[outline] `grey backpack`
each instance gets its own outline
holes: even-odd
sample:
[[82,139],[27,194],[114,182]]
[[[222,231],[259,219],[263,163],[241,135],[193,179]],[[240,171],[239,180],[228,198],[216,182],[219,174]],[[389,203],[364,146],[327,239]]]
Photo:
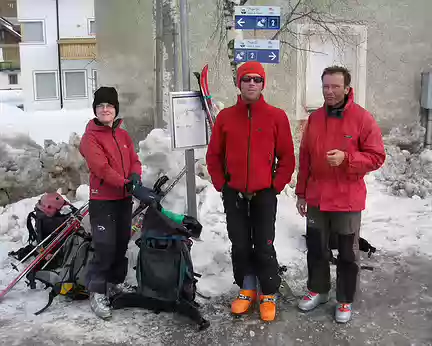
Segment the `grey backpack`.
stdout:
[[46,306],[34,314],[38,315],[45,311],[52,303],[56,296],[61,295],[69,298],[72,300],[81,300],[89,298],[89,293],[85,287],[85,279],[88,268],[88,264],[93,255],[94,250],[92,249],[91,236],[82,229],[81,229],[67,238],[63,246],[64,260],[59,268],[47,270],[40,270],[35,273],[35,279],[45,284],[47,288],[51,288],[49,295],[49,300]]

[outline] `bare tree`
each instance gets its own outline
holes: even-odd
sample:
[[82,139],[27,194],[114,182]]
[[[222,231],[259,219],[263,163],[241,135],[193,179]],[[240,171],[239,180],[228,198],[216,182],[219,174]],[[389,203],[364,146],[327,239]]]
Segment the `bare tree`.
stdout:
[[[281,45],[294,50],[304,50],[311,51],[307,48],[302,47],[301,42],[305,40],[304,34],[300,33],[296,30],[295,25],[301,23],[307,23],[318,28],[331,40],[333,45],[337,47],[343,47],[345,43],[358,44],[358,43],[350,41],[352,39],[345,33],[344,26],[347,24],[363,24],[363,21],[338,17],[335,13],[335,8],[343,11],[349,8],[348,0],[327,0],[326,2],[317,0],[287,0],[287,8],[281,22],[281,28],[268,39],[275,40],[282,36],[284,39],[280,40]],[[216,28],[211,37],[213,39],[218,39],[218,52],[216,58],[220,58],[222,54],[227,53],[230,63],[234,85],[236,85],[237,64],[234,57],[235,25],[233,19],[234,18],[235,6],[242,6],[247,5],[248,0],[216,0],[217,22]]]

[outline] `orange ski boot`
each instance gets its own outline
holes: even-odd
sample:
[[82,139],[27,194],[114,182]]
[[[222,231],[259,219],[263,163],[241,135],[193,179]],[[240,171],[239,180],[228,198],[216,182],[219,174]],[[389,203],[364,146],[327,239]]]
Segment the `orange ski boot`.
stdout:
[[274,295],[261,295],[260,298],[260,315],[262,320],[265,321],[272,321],[275,319],[276,313],[276,296]]
[[232,302],[231,310],[233,314],[238,315],[246,313],[250,308],[255,301],[256,301],[257,295],[256,290],[240,290],[239,294],[236,299]]

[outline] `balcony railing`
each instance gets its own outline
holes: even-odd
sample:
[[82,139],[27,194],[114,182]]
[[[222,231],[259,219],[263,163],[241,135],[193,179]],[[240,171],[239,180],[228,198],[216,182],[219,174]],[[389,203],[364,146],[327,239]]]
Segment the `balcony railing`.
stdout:
[[20,62],[18,61],[3,61],[1,62],[0,63],[0,71],[5,71],[9,70],[11,71],[20,70]]
[[91,60],[96,59],[97,54],[96,43],[96,38],[77,38],[75,39],[61,39],[58,41],[60,49],[60,53],[61,59],[66,60]]

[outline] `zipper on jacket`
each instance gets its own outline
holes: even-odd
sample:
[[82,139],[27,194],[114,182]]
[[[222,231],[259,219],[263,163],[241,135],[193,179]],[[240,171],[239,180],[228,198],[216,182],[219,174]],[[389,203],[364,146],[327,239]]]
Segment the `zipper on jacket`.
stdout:
[[248,144],[247,163],[247,168],[246,187],[246,193],[248,193],[249,183],[250,162],[250,151],[251,145],[252,125],[252,118],[251,107],[249,103],[247,107],[248,109],[248,115],[249,125]]
[[[117,140],[115,133],[115,129],[113,129],[112,132],[113,137],[118,149],[120,154],[122,167],[123,173],[124,180],[128,178],[125,176],[125,172],[123,156],[121,150],[120,146]],[[125,186],[123,190],[124,195],[126,195]]]

